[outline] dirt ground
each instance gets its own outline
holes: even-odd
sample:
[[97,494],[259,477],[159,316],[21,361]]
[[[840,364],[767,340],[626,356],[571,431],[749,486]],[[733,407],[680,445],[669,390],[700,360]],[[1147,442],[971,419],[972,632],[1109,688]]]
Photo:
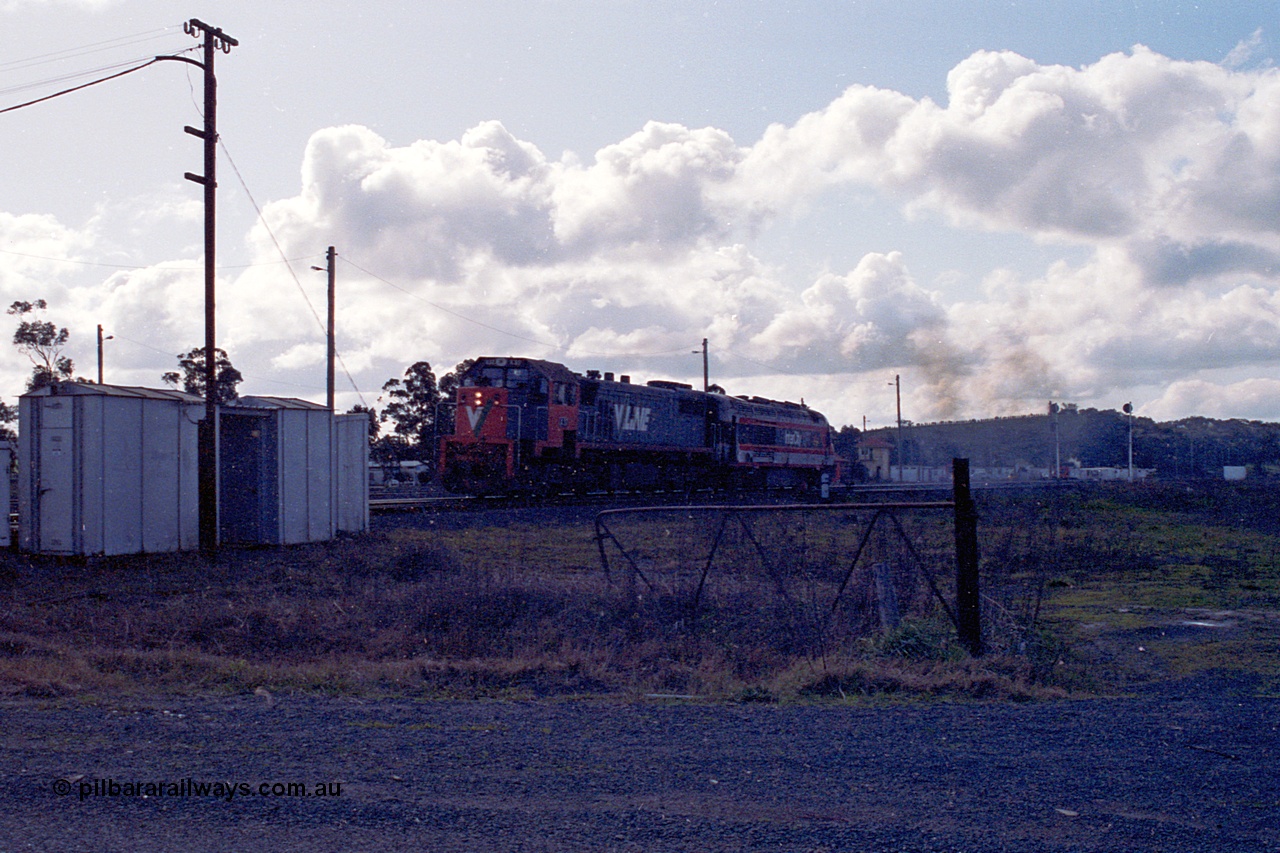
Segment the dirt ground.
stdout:
[[[1014,851],[1280,851],[1280,700],[1256,678],[1209,673],[1187,680],[1155,683],[1127,697],[1018,704],[838,705],[706,705],[665,697],[625,703],[600,700],[429,702],[253,695],[225,698],[86,703],[27,699],[0,703],[0,764],[8,770],[0,794],[0,850],[356,850],[415,849],[445,851]],[[289,795],[288,784],[304,785],[303,795]]]

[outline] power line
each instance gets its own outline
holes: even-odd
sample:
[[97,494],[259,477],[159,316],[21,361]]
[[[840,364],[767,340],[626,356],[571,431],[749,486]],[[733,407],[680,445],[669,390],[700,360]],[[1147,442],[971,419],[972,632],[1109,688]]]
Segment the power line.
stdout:
[[[282,247],[263,215],[262,211],[230,154],[224,140],[220,136],[219,143],[226,158],[257,215],[259,222],[267,233],[280,257],[286,261],[286,268],[289,274],[321,331],[327,336],[327,329],[325,324],[320,318],[306,293],[291,264],[287,261]],[[340,354],[335,352],[336,357],[353,389],[359,397],[362,404],[366,404],[362,393]]]
[[69,81],[76,80],[144,62],[155,58],[154,53],[110,64],[73,72],[57,76],[15,85],[0,89],[0,95],[6,95],[18,92],[44,88]]
[[[325,389],[299,383],[294,383],[279,379],[255,377],[253,385],[276,386],[287,388],[299,389],[302,391],[312,393],[323,393]],[[364,402],[363,396],[361,397],[362,405]]]
[[[566,352],[567,348],[557,342],[546,341],[518,334],[477,320],[424,298],[358,265],[344,257],[344,261],[369,276],[405,294],[437,309],[472,324],[509,337],[549,348],[556,352]],[[228,161],[256,212],[259,221],[267,232],[303,299],[321,331],[325,331],[325,327],[306,293],[276,237],[263,216],[260,208],[249,189],[224,142],[219,138],[218,140]],[[5,108],[0,109],[1,114],[31,106],[139,71],[166,57],[154,57],[142,63],[119,72],[50,94],[46,96]],[[29,60],[20,60],[0,66],[0,70],[26,67],[73,56],[78,56],[97,51],[77,48],[48,54]],[[50,261],[109,267],[120,269],[138,269],[143,267],[77,261],[66,259],[58,259],[1,250],[3,253],[17,256],[37,258]],[[673,354],[685,351],[683,346],[676,349],[652,353],[635,353],[631,357],[650,357]],[[126,36],[88,46],[89,48],[108,49],[98,45],[113,45],[135,36]],[[363,397],[353,378],[343,362],[343,370],[354,389],[364,402]],[[94,72],[88,71],[65,76],[47,82],[58,82]],[[731,352],[737,357],[769,369],[779,369]],[[622,354],[581,351],[588,355],[615,356]],[[168,56],[178,56],[196,48],[189,48]],[[26,84],[28,88],[33,86],[42,84]],[[100,70],[121,66],[118,64]],[[17,90],[0,90],[0,93]]]
[[149,344],[134,340],[123,335],[114,329],[110,332],[116,339],[125,341],[150,350],[167,355],[172,356],[174,353],[160,349]]
[[[54,52],[29,59],[0,64],[0,71],[11,71],[59,61],[92,53],[156,38],[155,31],[121,37],[96,43],[86,47]],[[139,63],[117,72],[22,103],[0,109],[1,114],[31,106],[140,71],[166,58],[176,58],[198,48],[188,48],[166,56],[154,56],[145,61],[131,60]],[[222,146],[223,152],[236,174],[260,221],[271,239],[309,309],[323,332],[324,328],[274,234],[267,224],[260,208],[221,138],[214,136]],[[30,89],[79,78],[91,74],[122,67],[131,63],[124,62],[91,70],[81,71],[57,77],[0,90],[0,94]],[[193,27],[206,35],[206,55],[211,50],[208,39],[221,39],[222,43],[219,47],[226,51],[235,41],[223,35],[221,30],[210,30],[204,25],[193,19],[184,31],[194,35]],[[29,254],[0,250],[4,254],[34,258],[55,262],[109,267],[119,269],[138,269],[142,267],[79,261],[63,258],[52,258]],[[344,362],[343,369],[362,403],[366,402]],[[137,341],[120,336],[124,340],[160,352],[160,350]],[[207,165],[208,174],[198,182],[212,181],[212,166]],[[210,72],[211,60],[206,58],[204,66],[207,76]],[[186,271],[187,267],[180,267],[175,269]],[[166,29],[157,32],[166,33]]]
[[0,63],[0,73],[43,65],[75,58],[116,48],[129,46],[159,39],[177,30],[176,25],[163,28],[141,32],[80,46]]
[[34,105],[96,85],[134,73],[160,61],[160,57],[154,57],[144,63],[105,77],[99,78],[83,84],[65,89],[46,96],[5,108],[0,109],[0,114],[6,113]]
[[[293,272],[293,266],[284,255],[284,249],[280,244],[262,212],[262,207],[258,204],[242,174],[227,146],[227,142],[219,134],[218,142],[228,163],[236,175],[244,195],[253,207],[253,213],[257,213],[257,222],[262,225],[262,229],[271,240],[271,245],[275,246],[275,251],[285,263],[285,268],[289,273],[289,278],[293,278],[293,283],[302,297],[302,301],[320,329],[320,333],[328,336],[329,331],[311,303],[311,298],[307,296],[306,288],[302,288],[302,283],[297,274]],[[338,360],[338,364],[342,365],[342,370],[357,397],[360,397],[360,402],[365,404],[365,395],[356,384],[356,379],[347,368],[347,362],[343,360],[342,353],[334,351],[334,355]],[[187,73],[187,85],[191,93],[191,100],[196,106],[197,113],[202,113],[200,102],[196,101],[196,91],[195,84],[191,80],[191,73]]]
[[[125,270],[191,271],[199,268],[192,262],[193,266],[172,266],[148,264],[113,264],[104,262],[88,261],[66,258],[59,258],[0,249],[0,254],[74,265],[100,267]],[[257,262],[249,264],[227,265],[219,265],[218,270],[225,270],[246,269],[261,266],[266,266],[314,259],[315,255],[302,258],[287,259]]]

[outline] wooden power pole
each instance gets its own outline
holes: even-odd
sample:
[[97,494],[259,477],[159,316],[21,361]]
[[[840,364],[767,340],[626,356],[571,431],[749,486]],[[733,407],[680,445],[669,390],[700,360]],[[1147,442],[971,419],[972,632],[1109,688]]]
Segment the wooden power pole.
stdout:
[[218,464],[216,322],[216,215],[217,87],[213,64],[217,50],[228,53],[239,41],[193,17],[184,26],[184,33],[203,38],[203,62],[194,63],[204,71],[204,129],[187,126],[185,132],[202,139],[204,152],[204,175],[185,173],[184,177],[204,186],[205,341],[205,417],[201,424],[198,439],[199,546],[204,553],[215,553],[219,544],[218,499]]

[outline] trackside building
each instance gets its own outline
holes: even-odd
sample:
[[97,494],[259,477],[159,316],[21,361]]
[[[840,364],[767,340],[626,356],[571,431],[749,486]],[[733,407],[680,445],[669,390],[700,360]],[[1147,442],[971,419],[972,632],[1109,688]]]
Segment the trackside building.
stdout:
[[[25,551],[50,555],[105,556],[190,550],[199,547],[197,432],[205,407],[201,397],[174,390],[78,383],[61,383],[30,391],[19,399],[20,428],[18,446],[19,546]],[[219,539],[229,544],[287,544],[330,539],[339,531],[360,532],[368,528],[368,502],[364,474],[367,457],[367,422],[364,415],[335,417],[331,411],[301,400],[250,398],[219,410]],[[358,482],[346,483],[357,469]]]

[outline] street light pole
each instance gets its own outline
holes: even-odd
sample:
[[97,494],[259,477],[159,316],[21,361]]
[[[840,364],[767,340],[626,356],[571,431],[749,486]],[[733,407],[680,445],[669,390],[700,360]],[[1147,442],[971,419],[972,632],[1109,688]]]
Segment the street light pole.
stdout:
[[[709,392],[709,374],[708,351],[708,338],[702,339],[701,350],[703,366],[703,389],[704,393]],[[694,350],[692,354],[696,354],[700,351]]]
[[326,367],[327,389],[327,406],[332,413],[335,405],[335,366],[336,356],[335,333],[335,268],[336,252],[334,246],[329,246],[327,252],[327,360]]
[[704,381],[704,392],[709,392],[709,372],[708,339],[704,338],[702,342],[703,377]]
[[1127,402],[1122,408],[1128,418],[1128,480],[1131,484],[1134,480],[1133,457],[1133,408],[1132,404]]
[[103,368],[104,360],[103,356],[104,350],[103,344],[105,340],[109,340],[114,339],[112,335],[103,336],[103,326],[100,324],[97,325],[97,381],[99,385],[104,384],[104,372]]
[[1058,416],[1060,409],[1057,403],[1050,401],[1048,407],[1052,430],[1054,435],[1055,453],[1055,465],[1052,479],[1060,479],[1061,475],[1060,450],[1060,438]]
[[901,407],[900,384],[900,375],[896,374],[894,383],[897,409],[897,430],[898,452],[898,479],[899,483],[903,483],[904,471],[904,447],[902,435],[902,422]]
[[327,345],[326,372],[327,408],[333,412],[335,405],[335,373],[336,351],[335,329],[336,251],[334,246],[329,246],[326,253],[327,267],[311,266],[314,271],[327,271]]

